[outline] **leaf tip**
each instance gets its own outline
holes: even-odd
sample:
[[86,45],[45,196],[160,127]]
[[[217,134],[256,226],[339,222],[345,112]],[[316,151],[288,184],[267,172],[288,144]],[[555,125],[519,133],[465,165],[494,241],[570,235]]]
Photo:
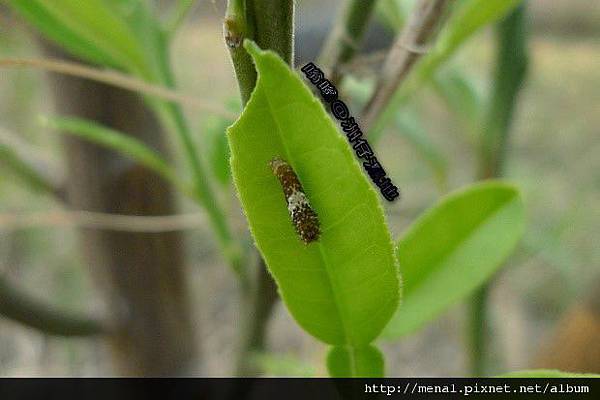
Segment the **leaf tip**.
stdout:
[[262,52],[264,52],[253,40],[249,39],[245,38],[247,39],[244,39],[243,46],[250,55],[254,58]]

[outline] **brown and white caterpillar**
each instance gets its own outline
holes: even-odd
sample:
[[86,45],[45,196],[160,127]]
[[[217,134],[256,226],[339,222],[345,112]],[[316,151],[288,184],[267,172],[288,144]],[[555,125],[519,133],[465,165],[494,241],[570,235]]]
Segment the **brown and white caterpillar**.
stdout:
[[282,187],[292,222],[301,240],[306,244],[319,240],[320,232],[320,226],[317,214],[311,207],[301,184],[296,174],[292,168],[287,162],[277,157],[270,161],[270,166],[274,174],[278,179]]

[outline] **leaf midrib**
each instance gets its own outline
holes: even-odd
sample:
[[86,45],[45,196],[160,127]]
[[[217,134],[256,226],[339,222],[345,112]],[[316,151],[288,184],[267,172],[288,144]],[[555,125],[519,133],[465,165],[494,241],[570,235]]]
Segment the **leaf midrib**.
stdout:
[[[337,289],[339,288],[336,281],[332,275],[324,247],[320,241],[317,241],[320,257],[325,268],[328,278],[328,286],[332,293],[335,307],[339,315],[346,346],[353,348],[354,346],[351,340],[351,336],[346,324],[346,315],[342,303],[337,294],[338,293]],[[270,112],[277,128],[277,134],[288,159],[288,160],[292,160],[291,154],[287,147],[286,143],[283,137],[283,130],[268,96],[264,87],[262,87],[257,80],[257,88],[261,88]],[[356,364],[351,362],[351,368],[354,377],[356,374]],[[259,80],[264,78],[259,76]]]

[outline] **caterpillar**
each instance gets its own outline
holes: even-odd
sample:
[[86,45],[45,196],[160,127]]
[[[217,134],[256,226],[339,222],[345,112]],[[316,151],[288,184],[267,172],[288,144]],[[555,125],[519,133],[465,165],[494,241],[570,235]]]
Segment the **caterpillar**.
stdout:
[[296,231],[300,238],[306,245],[319,239],[320,233],[320,224],[316,212],[312,209],[301,184],[296,174],[292,168],[287,162],[277,156],[269,162],[273,173],[278,179],[282,187],[287,204],[289,214]]

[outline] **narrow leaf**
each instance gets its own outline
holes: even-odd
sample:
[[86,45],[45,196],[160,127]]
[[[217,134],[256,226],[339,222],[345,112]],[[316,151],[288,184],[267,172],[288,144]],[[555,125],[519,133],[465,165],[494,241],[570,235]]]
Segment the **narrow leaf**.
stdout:
[[490,181],[470,186],[445,197],[416,221],[398,242],[397,252],[404,281],[404,300],[384,332],[385,338],[396,338],[412,332],[438,316],[452,305],[469,295],[491,277],[515,247],[523,232],[524,225],[523,206],[519,193],[514,187],[502,182]]
[[500,20],[523,0],[463,0],[457,4],[457,6],[453,11],[453,15],[446,28],[438,39],[434,52],[434,57],[446,58],[456,51],[466,40],[481,28],[487,25]]
[[[399,299],[398,273],[392,244],[378,196],[363,174],[346,141],[338,131],[321,104],[293,71],[273,52],[260,50],[254,43],[246,41],[245,47],[254,59],[259,77],[255,90],[241,117],[227,132],[232,154],[231,163],[234,181],[254,239],[278,285],[282,298],[296,321],[308,332],[326,343],[361,348],[377,337],[395,310]],[[320,221],[321,236],[318,240],[307,245],[300,240],[291,222],[282,188],[268,165],[276,156],[286,160],[298,176],[308,199]]]
[[174,170],[162,156],[152,149],[148,147],[142,142],[126,134],[106,127],[92,121],[73,117],[49,117],[42,120],[43,125],[58,132],[73,135],[116,151],[135,160],[135,161],[152,170],[188,194],[189,190],[186,184],[181,181]]
[[118,63],[113,57],[87,40],[72,29],[63,24],[46,10],[43,6],[41,2],[34,0],[12,0],[8,3],[16,11],[28,22],[36,28],[48,38],[59,44],[71,53],[91,62],[106,66],[117,67]]
[[[102,0],[87,0],[83,2],[79,0],[11,0],[11,5],[20,11],[25,11],[23,14],[31,23],[61,45],[71,50],[85,50],[80,56],[88,56],[92,54],[95,62],[99,62],[103,65],[116,65],[122,69],[139,72],[145,71],[146,65],[143,52],[129,27],[117,13]],[[57,31],[68,32],[69,36],[64,38],[57,34]],[[98,60],[99,54],[108,59]],[[90,51],[90,46],[96,50]],[[89,45],[84,46],[87,41]]]
[[327,357],[327,365],[330,376],[336,378],[359,377],[384,377],[384,359],[382,353],[375,347],[370,345],[359,348],[350,348],[342,346],[336,346],[331,348]]
[[227,137],[225,133],[227,128],[230,124],[229,120],[220,117],[210,116],[205,119],[204,129],[203,129],[209,164],[213,175],[220,184],[224,186],[229,184],[231,178],[229,162],[229,146],[227,141]]

